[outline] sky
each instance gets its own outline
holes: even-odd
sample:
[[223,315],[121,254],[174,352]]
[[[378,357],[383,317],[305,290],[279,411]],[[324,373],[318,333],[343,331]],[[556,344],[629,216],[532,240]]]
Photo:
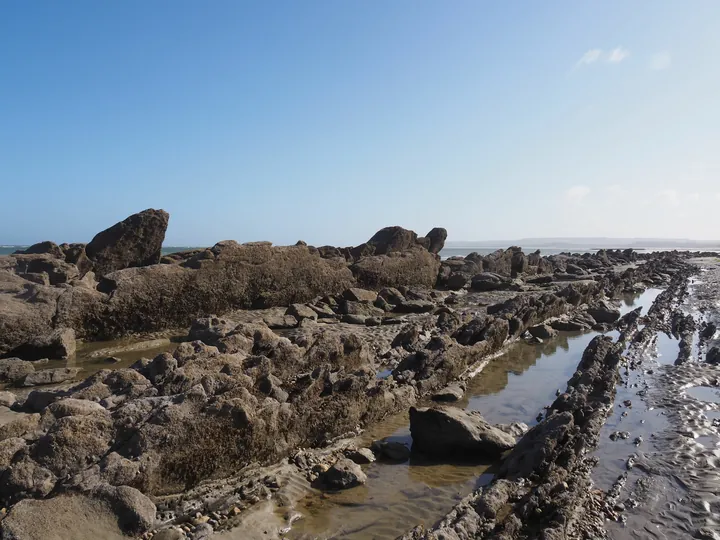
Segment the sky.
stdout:
[[0,3],[0,244],[88,241],[99,231],[144,208],[163,208],[171,214],[165,245],[209,245],[224,239],[343,245],[361,244],[382,226],[400,225],[424,234],[434,226],[446,227],[452,241],[583,236],[720,239],[720,4],[715,0],[633,2],[410,0],[378,1],[125,0],[121,2],[6,0]]

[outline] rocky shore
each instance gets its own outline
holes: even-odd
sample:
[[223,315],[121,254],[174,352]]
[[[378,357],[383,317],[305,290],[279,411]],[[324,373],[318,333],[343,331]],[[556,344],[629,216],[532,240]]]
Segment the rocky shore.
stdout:
[[[409,449],[380,440],[370,448],[353,447],[347,438],[393,413],[409,410],[415,450],[436,455],[506,456],[492,485],[472,495],[435,528],[413,530],[406,538],[486,538],[504,531],[504,538],[557,537],[575,522],[587,491],[593,462],[585,457],[594,446],[614,396],[620,360],[628,343],[646,343],[660,326],[684,337],[683,358],[688,359],[696,324],[669,307],[681,301],[692,269],[685,254],[665,253],[642,257],[629,250],[546,257],[514,247],[489,254],[439,260],[447,233],[437,227],[423,237],[400,227],[384,228],[359,247],[345,248],[221,242],[209,249],[160,256],[169,216],[161,210],[146,210],[102,232],[87,245],[44,242],[0,260],[0,377],[11,388],[51,384],[52,388],[24,393],[3,392],[1,401],[15,416],[0,428],[0,501],[8,512],[0,524],[2,538],[68,538],[81,528],[103,524],[105,537],[132,535],[163,539],[200,538],[241,525],[261,501],[285,496],[292,485],[327,490],[349,489],[366,481],[361,465],[376,459],[405,459]],[[447,410],[431,403],[459,399],[467,380],[478,373],[493,355],[515,340],[543,342],[561,331],[620,329],[621,339],[595,338],[567,386],[537,426],[487,424],[481,415]],[[174,351],[141,360],[129,368],[102,370],[78,382],[83,366],[45,369],[44,359],[73,358],[77,339],[94,340],[184,327],[186,338]],[[668,287],[638,328],[639,313],[622,316],[612,300],[650,286]],[[68,511],[90,519],[45,524],[32,516]],[[708,358],[712,358],[714,332],[705,331]]]

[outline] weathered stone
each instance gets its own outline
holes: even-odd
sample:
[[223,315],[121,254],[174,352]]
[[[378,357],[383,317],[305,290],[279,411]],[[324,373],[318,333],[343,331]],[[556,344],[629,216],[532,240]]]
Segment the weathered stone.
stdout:
[[169,214],[162,210],[149,209],[133,215],[105,230],[97,234],[85,248],[86,254],[93,263],[94,272],[101,276],[126,268],[147,266],[159,263],[162,245],[169,220]]
[[361,302],[372,303],[376,300],[378,296],[377,292],[363,289],[355,288],[349,288],[343,292],[343,299],[354,302]]
[[383,255],[392,252],[397,252],[406,251],[414,247],[417,241],[417,233],[398,226],[386,227],[378,231],[367,243],[375,248],[374,253],[377,255]]
[[5,359],[0,359],[0,380],[12,382],[21,381],[28,375],[35,372],[34,365],[30,362],[18,359],[19,358],[7,358]]
[[447,238],[447,230],[443,228],[436,227],[426,234],[426,238],[429,239],[430,243],[428,249],[432,254],[437,254],[443,249],[445,242]]
[[4,391],[0,391],[0,406],[11,407],[17,400],[16,396],[12,392]]
[[437,257],[424,249],[418,247],[407,251],[399,252],[391,252],[386,255],[364,257],[352,265],[350,268],[359,286],[376,290],[388,287],[408,286],[409,285],[431,289],[436,283],[440,263]]
[[349,450],[344,453],[346,457],[351,460],[355,463],[360,465],[364,464],[368,464],[374,462],[376,458],[374,454],[371,449],[367,448],[361,448],[359,449]]
[[620,317],[620,310],[604,300],[601,300],[588,308],[587,313],[595,319],[599,323],[615,323]]
[[383,458],[396,462],[406,462],[410,457],[410,449],[404,444],[399,442],[393,441],[378,440],[372,442],[371,449],[378,459]]
[[546,339],[550,339],[556,336],[557,332],[550,326],[546,324],[542,324],[529,327],[527,331],[534,337],[544,340]]
[[312,309],[308,306],[304,304],[291,304],[288,308],[285,314],[293,317],[299,322],[305,319],[317,320],[318,314]]
[[479,459],[496,457],[515,445],[515,438],[508,434],[492,426],[484,420],[481,414],[477,412],[468,412],[461,409],[447,407],[439,408],[419,408],[411,407],[410,412],[410,429],[413,439],[413,446],[425,453],[433,455],[456,455],[461,454],[465,457],[470,457]]
[[489,291],[505,289],[509,288],[512,282],[511,280],[495,273],[487,272],[486,272],[473,276],[471,284],[471,289],[478,291]]
[[337,462],[326,471],[322,476],[322,481],[324,485],[331,489],[347,489],[358,485],[363,484],[367,481],[367,477],[359,465],[346,458],[340,458]]
[[11,356],[20,358],[24,360],[34,361],[46,358],[57,359],[67,359],[75,356],[76,349],[75,332],[69,328],[59,328],[47,335],[36,337],[9,352],[7,356]]
[[461,400],[463,398],[465,390],[459,383],[454,383],[449,385],[441,390],[435,393],[432,397],[433,401],[444,402],[453,402]]
[[22,386],[28,387],[51,384],[57,384],[71,380],[76,377],[81,370],[81,368],[56,368],[37,371],[26,376],[22,381]]

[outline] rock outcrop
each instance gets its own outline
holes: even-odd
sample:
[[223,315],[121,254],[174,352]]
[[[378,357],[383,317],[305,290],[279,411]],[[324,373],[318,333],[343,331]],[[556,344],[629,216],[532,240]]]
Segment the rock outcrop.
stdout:
[[101,276],[126,268],[146,266],[159,263],[161,255],[161,250],[169,220],[169,214],[163,210],[149,209],[131,216],[96,235],[85,248],[85,252],[93,264],[94,271]]

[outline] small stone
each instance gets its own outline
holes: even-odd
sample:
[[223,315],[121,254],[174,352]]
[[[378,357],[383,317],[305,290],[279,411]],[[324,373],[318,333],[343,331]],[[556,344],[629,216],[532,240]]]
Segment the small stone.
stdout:
[[347,489],[358,485],[363,484],[367,481],[367,477],[358,464],[346,458],[341,458],[323,474],[323,483],[328,487],[332,489]]
[[345,456],[349,459],[358,464],[368,464],[374,462],[376,458],[372,451],[368,448],[361,448],[356,450],[349,450],[345,452]]
[[122,362],[122,361],[120,358],[116,357],[108,357],[104,359],[104,362],[108,364],[114,364]]
[[11,407],[16,401],[16,396],[12,392],[4,391],[0,393],[0,406]]

